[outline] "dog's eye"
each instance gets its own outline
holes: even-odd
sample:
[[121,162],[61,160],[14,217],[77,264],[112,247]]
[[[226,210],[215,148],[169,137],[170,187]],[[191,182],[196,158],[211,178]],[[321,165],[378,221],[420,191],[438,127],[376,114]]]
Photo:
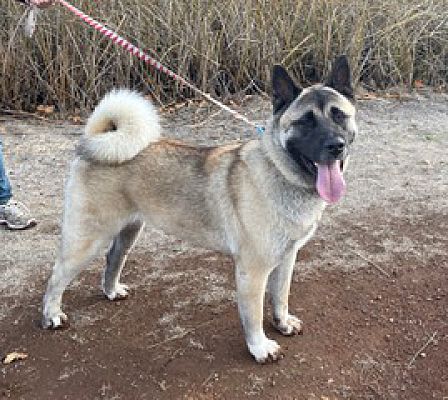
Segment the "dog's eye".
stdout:
[[336,124],[341,124],[346,121],[347,116],[345,113],[338,108],[336,107],[331,107],[330,113],[331,111],[331,117]]
[[294,122],[294,124],[298,125],[311,127],[315,125],[316,123],[316,118],[313,112],[311,111],[306,112],[301,118]]

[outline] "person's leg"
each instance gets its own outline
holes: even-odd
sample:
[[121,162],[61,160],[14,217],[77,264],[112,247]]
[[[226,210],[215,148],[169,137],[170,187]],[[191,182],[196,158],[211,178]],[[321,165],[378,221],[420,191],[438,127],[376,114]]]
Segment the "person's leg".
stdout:
[[0,205],[4,205],[8,203],[8,202],[12,196],[12,192],[10,182],[6,173],[6,169],[5,167],[2,149],[2,145],[1,138],[0,139]]
[[11,200],[12,194],[11,185],[6,172],[2,150],[2,144],[0,139],[0,225],[5,225],[7,229],[16,230],[20,230],[27,229],[36,225],[35,219],[30,217],[27,208],[22,204]]

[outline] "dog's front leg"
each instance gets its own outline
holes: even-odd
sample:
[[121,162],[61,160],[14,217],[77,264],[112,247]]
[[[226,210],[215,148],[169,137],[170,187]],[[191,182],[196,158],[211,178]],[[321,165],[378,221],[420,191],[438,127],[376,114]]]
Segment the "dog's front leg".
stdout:
[[277,267],[273,270],[269,278],[268,288],[271,296],[271,300],[273,307],[273,326],[284,335],[289,336],[302,333],[302,321],[293,315],[289,314],[288,301],[293,270],[296,259],[298,249],[301,243],[297,241],[291,241],[287,246],[281,260],[279,260]]
[[266,286],[270,270],[263,261],[248,255],[241,255],[236,261],[236,271],[237,297],[239,312],[245,335],[247,345],[250,352],[259,363],[264,363],[270,360],[274,361],[281,358],[280,347],[276,341],[268,339],[265,334],[263,328],[263,303]]

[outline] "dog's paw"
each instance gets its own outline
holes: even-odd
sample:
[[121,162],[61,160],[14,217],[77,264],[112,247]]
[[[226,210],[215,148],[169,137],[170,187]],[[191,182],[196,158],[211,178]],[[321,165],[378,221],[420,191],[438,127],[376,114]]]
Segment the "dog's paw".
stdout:
[[53,330],[62,329],[68,327],[68,318],[66,314],[61,311],[58,312],[51,315],[44,315],[42,321],[42,327],[45,329],[49,329]]
[[265,337],[265,338],[253,344],[248,344],[249,351],[258,363],[263,364],[274,361],[280,360],[283,356],[280,346],[276,341],[269,339]]
[[111,290],[107,290],[103,288],[103,291],[105,295],[109,300],[113,301],[126,299],[128,296],[129,287],[125,284],[117,283],[113,289]]
[[288,315],[286,319],[282,321],[282,319],[274,318],[273,322],[273,326],[280,332],[285,336],[289,336],[298,335],[303,333],[303,322],[299,319],[293,315]]

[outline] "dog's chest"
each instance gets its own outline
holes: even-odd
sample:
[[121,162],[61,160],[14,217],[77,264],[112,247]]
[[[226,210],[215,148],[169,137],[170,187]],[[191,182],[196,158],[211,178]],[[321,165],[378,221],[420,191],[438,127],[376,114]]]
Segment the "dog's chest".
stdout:
[[275,204],[275,213],[277,214],[278,226],[289,238],[296,240],[307,240],[314,232],[326,206],[324,202],[317,197],[307,192],[303,192],[299,190],[285,190]]

